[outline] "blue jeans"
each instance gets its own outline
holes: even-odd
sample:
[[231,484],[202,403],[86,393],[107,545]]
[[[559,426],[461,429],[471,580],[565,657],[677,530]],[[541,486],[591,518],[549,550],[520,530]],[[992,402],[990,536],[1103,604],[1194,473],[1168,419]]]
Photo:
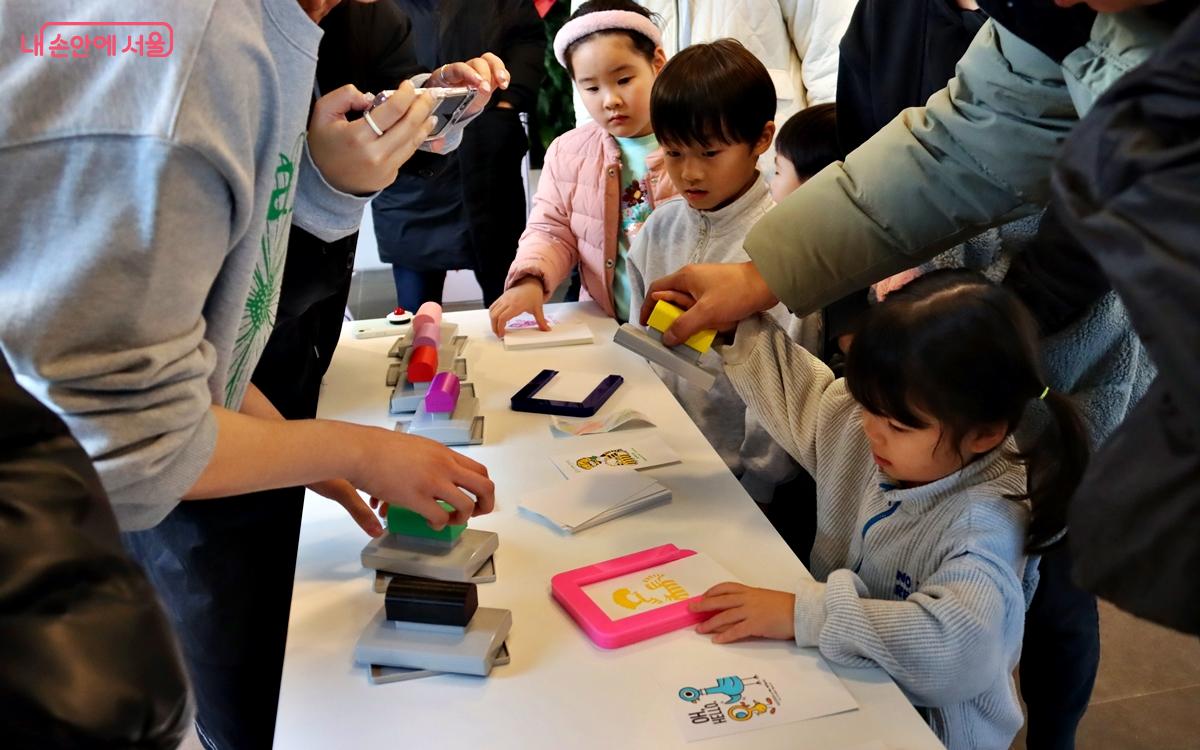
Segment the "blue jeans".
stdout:
[[441,304],[446,275],[446,270],[430,271],[416,271],[397,265],[392,266],[398,305],[409,311],[414,311],[419,308],[421,304],[427,301],[434,301]]

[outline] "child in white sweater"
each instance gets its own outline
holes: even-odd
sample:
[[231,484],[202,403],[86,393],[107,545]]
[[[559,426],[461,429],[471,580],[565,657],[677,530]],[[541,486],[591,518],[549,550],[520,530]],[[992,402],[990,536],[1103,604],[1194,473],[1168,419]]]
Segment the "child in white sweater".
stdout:
[[[794,343],[765,315],[741,322],[732,345],[722,349],[727,376],[765,427],[817,480],[818,529],[812,553],[813,580],[798,581],[792,593],[722,583],[712,588],[691,608],[716,613],[697,628],[722,643],[754,636],[795,640],[799,646],[817,646],[827,659],[848,666],[878,664],[890,673],[949,748],[1006,750],[1023,721],[1012,676],[1020,652],[1025,610],[1036,583],[1035,559],[1026,555],[1061,539],[1066,503],[1086,464],[1088,443],[1069,398],[1048,391],[1040,372],[1035,324],[1016,298],[972,271],[932,272],[894,293],[862,319],[847,360],[847,378],[835,380],[826,365]],[[1011,433],[1031,407],[1048,407],[1048,428],[1027,455],[1016,456]]]
[[[757,160],[771,145],[774,133],[775,91],[767,69],[739,43],[732,39],[687,47],[666,64],[655,82],[650,99],[650,116],[664,154],[666,169],[683,198],[670,200],[656,209],[632,245],[628,258],[632,312],[640,309],[648,282],[695,262],[743,262],[749,259],[742,246],[749,229],[775,204],[757,168]],[[776,487],[798,474],[798,466],[749,415],[727,378],[722,375],[710,390],[703,390],[665,369],[654,368],[747,491],[759,503],[771,502]],[[818,331],[804,331],[781,304],[769,313],[798,337],[809,333],[807,343],[815,346],[819,339]]]

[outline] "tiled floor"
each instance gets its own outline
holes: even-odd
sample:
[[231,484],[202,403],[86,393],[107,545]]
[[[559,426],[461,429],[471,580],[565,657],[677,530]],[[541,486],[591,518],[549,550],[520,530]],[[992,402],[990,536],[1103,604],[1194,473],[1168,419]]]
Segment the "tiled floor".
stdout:
[[[1200,750],[1200,639],[1184,635],[1135,618],[1101,601],[1101,663],[1090,707],[1081,724],[1077,740],[1078,750]],[[1013,745],[1013,750],[1026,750],[1023,732]]]

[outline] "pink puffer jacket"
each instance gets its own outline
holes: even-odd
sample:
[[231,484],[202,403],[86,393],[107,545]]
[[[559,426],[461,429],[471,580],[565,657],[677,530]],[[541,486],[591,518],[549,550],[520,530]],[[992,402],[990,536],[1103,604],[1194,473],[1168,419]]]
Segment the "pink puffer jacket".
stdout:
[[[507,276],[506,289],[527,276],[540,278],[547,298],[568,275],[576,263],[580,263],[582,282],[581,299],[594,298],[609,316],[614,315],[611,286],[618,246],[620,177],[620,151],[616,140],[597,124],[589,123],[560,136],[550,146],[526,228],[520,239],[516,257]],[[649,155],[644,182],[651,209],[677,193],[665,170],[662,152],[660,148]]]

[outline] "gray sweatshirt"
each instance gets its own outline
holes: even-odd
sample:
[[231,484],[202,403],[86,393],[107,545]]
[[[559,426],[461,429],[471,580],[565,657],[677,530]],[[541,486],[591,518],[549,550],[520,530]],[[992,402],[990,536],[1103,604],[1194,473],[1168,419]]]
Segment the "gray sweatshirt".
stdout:
[[[0,199],[9,220],[0,240],[0,344],[21,384],[62,416],[94,461],[123,530],[152,527],[170,511],[209,463],[217,435],[212,403],[237,409],[274,320],[288,232],[294,212],[297,225],[328,241],[356,230],[365,200],[331,189],[309,159],[304,137],[321,31],[293,0],[108,0],[81,5],[70,0],[0,3],[0,25],[14,42],[24,33],[30,46],[42,23],[62,20],[159,21],[171,24],[174,49],[158,58],[91,50],[88,57],[60,59],[15,52],[0,56],[0,89],[6,93],[0,112]],[[120,27],[117,47],[153,28]],[[89,28],[92,37],[112,31]]]
[[923,714],[939,737],[952,750],[1006,750],[1024,721],[1011,675],[1019,659],[1026,607],[1036,585],[1036,560],[1027,559],[1023,550],[1028,504],[1003,497],[1025,491],[1025,470],[1007,457],[1015,446],[1011,439],[958,472],[923,486],[900,490],[875,466],[861,423],[861,409],[844,384],[821,362],[795,343],[766,315],[741,322],[733,346],[721,348],[727,376],[770,433],[816,478],[818,527],[812,554],[813,580],[797,583],[794,621],[797,645],[818,647],[826,659],[849,666],[878,665],[886,670]]
[[[631,311],[639,310],[649,283],[690,263],[736,263],[750,260],[742,248],[744,238],[754,224],[775,205],[766,183],[758,179],[746,193],[724,208],[713,211],[697,211],[681,197],[665,202],[654,211],[632,244],[627,260],[632,294]],[[727,377],[720,375],[711,390],[702,390],[667,369],[651,365],[753,499],[761,503],[770,502],[776,486],[798,475],[797,464],[762,428],[734,390]],[[790,315],[784,306],[778,305],[770,313],[793,333],[807,344],[819,340],[818,315],[802,322]],[[703,364],[720,369],[720,358],[707,353]]]

